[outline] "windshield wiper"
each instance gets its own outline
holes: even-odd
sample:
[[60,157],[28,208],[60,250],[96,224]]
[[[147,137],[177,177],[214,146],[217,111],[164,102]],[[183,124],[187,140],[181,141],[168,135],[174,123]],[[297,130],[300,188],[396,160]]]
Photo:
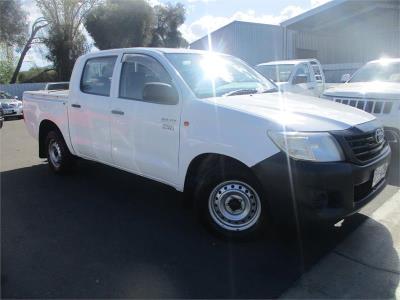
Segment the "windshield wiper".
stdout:
[[223,96],[227,96],[244,95],[253,94],[268,93],[275,92],[279,91],[275,88],[271,88],[273,89],[263,90],[261,91],[257,89],[240,89],[228,92],[222,95]]

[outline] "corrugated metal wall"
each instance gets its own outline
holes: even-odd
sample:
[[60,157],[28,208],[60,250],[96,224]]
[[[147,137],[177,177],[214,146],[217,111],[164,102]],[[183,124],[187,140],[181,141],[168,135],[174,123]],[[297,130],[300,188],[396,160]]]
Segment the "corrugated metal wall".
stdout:
[[[251,65],[255,65],[259,63],[283,59],[283,28],[279,26],[236,21],[212,33],[211,36],[213,50],[233,55],[242,59]],[[193,49],[208,50],[208,38],[205,37],[189,45]]]
[[22,95],[24,91],[31,91],[40,90],[44,88],[46,84],[47,83],[22,83],[18,84],[0,84],[0,91],[4,91],[12,95],[12,96],[16,96],[20,99],[22,99]]
[[353,63],[363,63],[383,56],[400,57],[400,16],[398,10],[385,9],[385,10],[374,11],[360,19],[355,19],[351,18],[336,25],[336,27],[328,28],[323,31],[317,32],[311,31],[307,32],[288,30],[287,37],[287,58],[297,58],[296,52],[296,48],[315,50],[317,51],[317,58],[324,64]]

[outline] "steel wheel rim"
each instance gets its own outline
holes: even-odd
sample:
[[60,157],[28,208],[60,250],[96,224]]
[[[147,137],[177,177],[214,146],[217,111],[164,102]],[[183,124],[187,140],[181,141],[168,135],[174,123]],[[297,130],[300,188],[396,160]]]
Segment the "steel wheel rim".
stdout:
[[61,166],[61,162],[62,158],[61,150],[59,144],[54,139],[50,141],[49,146],[49,150],[48,148],[49,154],[49,158],[52,164],[57,168]]
[[226,181],[215,187],[210,194],[208,204],[209,212],[214,222],[226,230],[235,231],[243,231],[253,226],[259,219],[261,212],[261,204],[260,199],[256,191],[249,185],[240,181]]

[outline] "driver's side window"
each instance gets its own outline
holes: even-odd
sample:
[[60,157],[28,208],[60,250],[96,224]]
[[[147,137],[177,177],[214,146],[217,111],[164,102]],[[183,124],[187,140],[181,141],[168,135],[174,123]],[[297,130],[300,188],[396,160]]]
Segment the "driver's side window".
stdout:
[[120,98],[144,101],[143,96],[146,85],[153,83],[164,84],[172,86],[172,81],[170,76],[159,62],[152,58],[144,55],[129,55],[124,58],[121,73],[119,91],[119,96]]

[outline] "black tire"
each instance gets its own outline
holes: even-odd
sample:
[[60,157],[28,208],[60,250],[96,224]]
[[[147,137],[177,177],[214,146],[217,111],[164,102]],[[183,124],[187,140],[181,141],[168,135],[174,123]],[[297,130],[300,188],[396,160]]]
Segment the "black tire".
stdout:
[[[241,166],[233,165],[225,166],[217,164],[218,165],[204,172],[200,172],[201,180],[197,180],[197,184],[194,190],[194,205],[198,216],[201,222],[211,231],[221,237],[240,240],[244,239],[255,238],[265,231],[268,223],[267,212],[267,205],[264,193],[260,185],[257,180],[250,171]],[[240,204],[236,203],[236,208],[240,211],[245,211],[244,207],[250,207],[251,211],[247,214],[242,214],[247,217],[242,219],[233,221],[229,218],[222,220],[223,216],[232,216],[225,207],[229,206],[221,204],[228,202],[229,196],[234,198],[239,194],[239,200],[235,199],[232,201],[241,202]],[[244,224],[233,224],[233,222],[239,222]],[[253,213],[253,207],[256,207]],[[229,188],[226,191],[225,187]],[[247,205],[242,203],[249,203]],[[225,215],[222,214],[223,210]]]
[[47,156],[48,164],[51,170],[57,174],[65,174],[71,171],[74,164],[75,160],[73,156],[70,152],[63,138],[61,133],[57,130],[52,130],[54,131],[49,131],[46,137],[45,142],[45,147]]

